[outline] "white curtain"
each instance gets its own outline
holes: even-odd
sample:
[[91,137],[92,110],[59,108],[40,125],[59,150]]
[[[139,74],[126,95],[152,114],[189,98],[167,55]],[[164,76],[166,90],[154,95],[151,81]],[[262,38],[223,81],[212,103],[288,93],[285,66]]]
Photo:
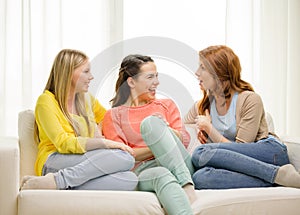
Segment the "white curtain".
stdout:
[[63,48],[79,49],[86,53],[91,59],[104,49],[108,47],[113,43],[122,39],[122,0],[88,0],[84,1],[80,0],[0,0],[0,18],[1,22],[0,31],[0,41],[1,45],[0,54],[0,96],[1,100],[0,109],[0,136],[17,136],[17,126],[18,114],[21,110],[34,108],[37,97],[41,94],[46,83],[55,55]]
[[300,136],[300,100],[299,96],[300,88],[300,75],[299,71],[300,65],[300,27],[299,23],[300,19],[300,0],[248,0],[244,1],[234,0],[227,0],[226,33],[226,43],[236,51],[240,58],[243,70],[242,77],[253,85],[255,89],[262,97],[266,109],[272,116],[274,121],[276,133],[281,136],[285,135],[296,136]]
[[[300,73],[296,70],[300,69],[300,25],[300,0],[294,0],[200,0],[177,1],[137,0],[126,1],[118,0],[24,0],[0,0],[0,99],[0,136],[17,136],[17,122],[18,112],[25,109],[33,109],[37,98],[41,93],[48,77],[53,60],[58,51],[63,48],[72,48],[79,49],[85,52],[92,58],[115,42],[134,37],[145,35],[168,36],[192,46],[197,50],[213,44],[224,43],[233,48],[240,58],[243,70],[243,78],[251,83],[263,99],[267,111],[273,116],[276,132],[280,135],[300,136],[300,100],[298,96],[300,89]],[[174,13],[170,4],[177,5],[178,11]],[[141,33],[134,33],[139,29]]]
[[283,135],[300,136],[300,97],[299,99],[300,88],[299,84],[300,80],[300,75],[299,71],[300,65],[300,40],[300,27],[299,23],[300,19],[300,1],[296,0],[291,0],[287,1],[283,0],[278,1],[264,0],[261,5],[261,23],[260,52],[261,56],[260,61],[260,72],[261,76],[260,81],[261,89],[260,89],[267,106],[266,108],[272,113],[275,119],[275,125]]

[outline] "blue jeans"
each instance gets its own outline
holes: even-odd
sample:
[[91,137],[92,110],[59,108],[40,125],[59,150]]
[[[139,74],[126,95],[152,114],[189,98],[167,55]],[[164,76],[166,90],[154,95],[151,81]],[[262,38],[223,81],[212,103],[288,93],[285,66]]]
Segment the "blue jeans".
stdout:
[[170,128],[166,124],[164,121],[157,117],[153,116],[149,116],[142,121],[141,126],[141,133],[143,138],[155,157],[155,160],[148,161],[138,167],[135,171],[139,176],[138,190],[155,192],[161,204],[169,215],[191,215],[193,214],[188,197],[186,195],[182,187],[188,183],[193,184],[191,174],[195,171],[191,162],[191,157],[186,150],[182,143]]
[[117,149],[98,149],[96,150],[89,151],[84,154],[66,154],[54,153],[49,156],[43,168],[43,175],[50,173],[54,173],[54,175],[58,189],[88,190],[134,190],[138,182],[137,176],[130,170],[134,165],[134,158],[127,152]]
[[268,138],[252,143],[216,143],[204,144],[197,147],[193,153],[192,158],[192,162],[197,170],[193,175],[193,179],[196,189],[223,189],[236,188],[259,187],[267,187],[274,186],[274,180],[279,167],[289,163],[289,160],[286,146],[272,136],[270,134]]

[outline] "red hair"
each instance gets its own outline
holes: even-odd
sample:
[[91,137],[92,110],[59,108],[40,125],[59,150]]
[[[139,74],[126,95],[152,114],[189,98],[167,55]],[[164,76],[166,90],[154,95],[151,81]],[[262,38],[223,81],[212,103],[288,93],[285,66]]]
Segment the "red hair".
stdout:
[[[233,90],[238,92],[247,91],[255,91],[251,85],[251,84],[241,79],[241,67],[240,62],[238,56],[234,53],[232,49],[226,46],[222,45],[215,46],[210,46],[203,50],[199,51],[199,56],[201,61],[204,65],[206,69],[209,73],[215,77],[216,81],[220,83],[221,88],[220,89],[222,95],[224,95],[225,99],[229,99],[231,96],[230,92]],[[199,105],[199,114],[204,114],[205,109],[209,109],[210,105],[210,94],[203,90],[203,98]]]

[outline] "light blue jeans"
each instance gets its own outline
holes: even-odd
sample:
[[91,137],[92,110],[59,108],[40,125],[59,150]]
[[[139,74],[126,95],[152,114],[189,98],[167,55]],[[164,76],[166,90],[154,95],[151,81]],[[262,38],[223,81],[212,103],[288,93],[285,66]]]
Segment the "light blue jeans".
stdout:
[[89,151],[84,154],[66,154],[54,153],[49,156],[43,168],[43,175],[50,173],[54,173],[54,175],[58,189],[87,190],[134,190],[138,182],[137,176],[130,170],[134,165],[134,158],[127,152],[117,149],[98,149],[96,150]]
[[141,133],[143,138],[155,157],[155,160],[148,161],[138,167],[135,171],[139,176],[138,190],[155,192],[159,200],[166,212],[170,215],[178,214],[183,215],[189,215],[193,214],[189,200],[182,187],[188,183],[193,184],[191,174],[195,171],[191,162],[191,157],[186,150],[182,143],[170,128],[166,124],[164,121],[157,117],[153,116],[149,116],[142,121],[141,126]]
[[279,167],[289,163],[289,160],[286,146],[273,136],[269,135],[269,137],[260,141],[251,143],[216,143],[204,144],[197,147],[193,153],[192,158],[192,162],[197,170],[193,175],[193,179],[196,189],[219,189],[238,188],[261,187],[267,187],[274,186],[274,180]]

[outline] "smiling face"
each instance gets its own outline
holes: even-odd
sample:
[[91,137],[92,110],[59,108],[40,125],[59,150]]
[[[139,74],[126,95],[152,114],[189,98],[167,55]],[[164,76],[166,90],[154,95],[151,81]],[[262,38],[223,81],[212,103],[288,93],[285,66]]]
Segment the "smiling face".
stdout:
[[138,100],[139,103],[146,103],[150,101],[151,100],[155,99],[156,90],[159,83],[158,78],[158,74],[156,69],[156,65],[152,62],[149,62],[144,64],[140,67],[140,71],[137,76],[133,78],[129,78],[128,83],[131,88],[131,94],[132,100]]
[[72,77],[71,88],[73,89],[74,93],[87,92],[88,90],[90,81],[94,78],[90,70],[90,64],[88,60],[80,66],[74,70]]
[[200,65],[198,69],[195,74],[196,75],[198,80],[199,80],[199,83],[201,90],[209,90],[213,92],[216,90],[216,81],[212,74],[208,72],[203,63],[200,60]]

